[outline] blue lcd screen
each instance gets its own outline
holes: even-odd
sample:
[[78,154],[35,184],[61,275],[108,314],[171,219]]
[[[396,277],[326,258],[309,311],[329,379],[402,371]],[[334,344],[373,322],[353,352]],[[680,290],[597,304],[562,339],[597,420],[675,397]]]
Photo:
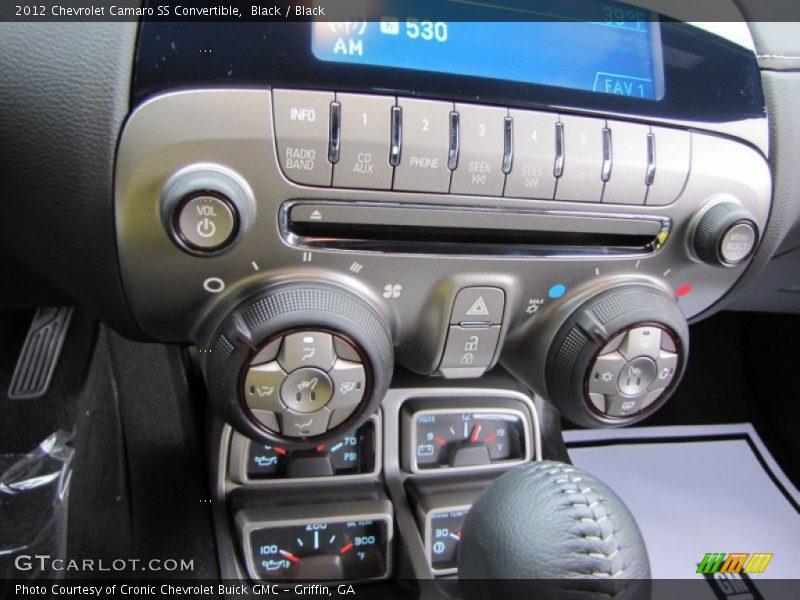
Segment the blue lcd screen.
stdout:
[[445,73],[567,88],[653,100],[663,98],[663,68],[658,21],[594,21],[558,20],[515,22],[501,21],[435,21],[404,17],[400,18],[385,14],[377,20],[345,22],[315,22],[313,26],[312,51],[317,60]]

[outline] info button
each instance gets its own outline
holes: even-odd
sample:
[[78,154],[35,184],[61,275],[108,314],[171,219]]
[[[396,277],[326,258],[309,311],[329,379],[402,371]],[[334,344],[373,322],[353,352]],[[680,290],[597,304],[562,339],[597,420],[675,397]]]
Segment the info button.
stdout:
[[293,181],[303,184],[329,186],[331,182],[332,166],[328,159],[330,106],[334,99],[334,94],[327,92],[287,90],[273,90],[275,128],[279,161],[285,175]]

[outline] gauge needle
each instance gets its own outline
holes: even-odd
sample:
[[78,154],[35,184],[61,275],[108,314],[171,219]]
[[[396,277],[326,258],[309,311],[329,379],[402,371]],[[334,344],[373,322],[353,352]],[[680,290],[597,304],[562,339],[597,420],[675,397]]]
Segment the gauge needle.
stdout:
[[493,433],[486,437],[486,439],[484,440],[487,444],[491,443],[497,439],[497,437],[496,433]]
[[460,540],[461,538],[461,532],[459,531],[460,532],[452,533],[451,532],[450,537],[456,540]]
[[481,424],[477,424],[473,429],[470,438],[470,443],[476,443],[478,440],[481,432],[482,426]]
[[446,445],[446,440],[440,436],[438,434],[434,439],[437,443],[438,444],[442,446]]
[[278,447],[274,447],[274,451],[279,454],[281,455],[285,455],[287,454],[287,450]]
[[300,559],[291,553],[284,550],[279,550],[279,554],[290,561],[295,564],[299,562],[301,560]]
[[349,543],[341,547],[340,552],[340,554],[344,554],[350,550],[354,547],[354,542],[349,542]]

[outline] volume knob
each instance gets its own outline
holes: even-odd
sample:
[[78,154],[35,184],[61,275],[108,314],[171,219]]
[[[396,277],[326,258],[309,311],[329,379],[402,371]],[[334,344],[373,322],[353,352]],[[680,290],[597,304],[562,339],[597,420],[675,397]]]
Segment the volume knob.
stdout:
[[191,165],[175,173],[165,184],[161,195],[160,206],[162,221],[167,232],[177,246],[186,252],[198,256],[212,256],[230,249],[249,229],[254,219],[255,203],[252,191],[244,179],[236,173],[222,166],[210,164]]

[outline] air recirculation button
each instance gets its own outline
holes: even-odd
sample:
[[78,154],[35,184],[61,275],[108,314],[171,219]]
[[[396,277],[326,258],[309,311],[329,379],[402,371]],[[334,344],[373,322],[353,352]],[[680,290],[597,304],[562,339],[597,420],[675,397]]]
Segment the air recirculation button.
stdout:
[[[304,437],[318,435],[340,424],[353,413],[364,397],[366,382],[366,372],[355,349],[344,338],[325,332],[307,330],[295,332],[269,341],[254,360],[270,359],[264,364],[253,364],[248,368],[244,383],[244,397],[255,418],[264,426],[290,437]],[[271,348],[271,356],[264,351]]]

